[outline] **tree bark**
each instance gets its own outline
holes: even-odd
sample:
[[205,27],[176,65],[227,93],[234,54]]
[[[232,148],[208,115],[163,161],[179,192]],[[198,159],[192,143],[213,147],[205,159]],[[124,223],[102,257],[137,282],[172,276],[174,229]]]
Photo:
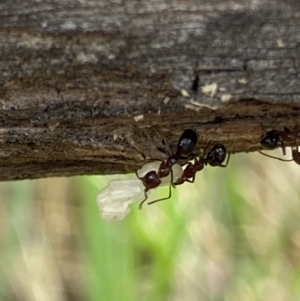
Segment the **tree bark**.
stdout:
[[187,1],[173,0],[122,1],[114,0],[65,1],[3,0],[0,7],[0,180],[5,180],[86,174],[108,174],[133,172],[145,163],[142,153],[147,159],[164,157],[156,148],[161,139],[160,134],[165,137],[173,150],[182,131],[187,128],[195,129],[199,136],[198,151],[210,141],[223,143],[230,153],[258,150],[260,145],[247,142],[257,142],[261,134],[268,129],[281,129],[285,126],[290,128],[299,123],[300,93],[299,51],[300,33],[300,5],[297,0],[259,0],[191,0]]

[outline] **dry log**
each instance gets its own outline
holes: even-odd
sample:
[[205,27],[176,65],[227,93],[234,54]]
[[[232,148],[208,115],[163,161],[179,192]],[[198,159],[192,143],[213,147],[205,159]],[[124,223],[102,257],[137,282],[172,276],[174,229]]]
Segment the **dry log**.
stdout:
[[114,0],[67,0],[63,1],[3,0],[0,5],[0,179],[5,180],[86,174],[108,174],[132,172],[145,163],[142,153],[148,158],[162,158],[150,136],[158,143],[157,129],[166,137],[172,148],[176,147],[177,140],[183,130],[189,128],[196,130],[199,136],[198,150],[210,140],[222,142],[230,152],[244,152],[259,149],[259,145],[250,144],[246,140],[256,142],[261,134],[268,129],[281,129],[285,126],[291,127],[299,123],[300,93],[300,43],[300,3],[296,0],[283,1],[279,0],[191,0],[187,1],[173,0],[122,1]]

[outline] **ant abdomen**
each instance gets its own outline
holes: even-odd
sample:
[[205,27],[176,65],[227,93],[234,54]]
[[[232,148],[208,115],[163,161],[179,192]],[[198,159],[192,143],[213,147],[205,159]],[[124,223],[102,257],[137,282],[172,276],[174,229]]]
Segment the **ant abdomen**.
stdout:
[[175,157],[187,156],[192,153],[197,143],[197,135],[195,131],[190,129],[186,129],[188,130],[185,130],[178,141],[177,150]]
[[259,138],[259,142],[263,148],[268,150],[272,150],[276,148],[277,148],[279,140],[280,140],[280,136],[279,132],[275,130],[272,130],[263,135]]

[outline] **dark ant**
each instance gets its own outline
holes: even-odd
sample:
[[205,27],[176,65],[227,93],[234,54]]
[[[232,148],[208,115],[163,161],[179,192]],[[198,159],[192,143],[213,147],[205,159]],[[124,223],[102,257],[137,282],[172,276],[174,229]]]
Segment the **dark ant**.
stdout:
[[272,150],[278,147],[279,143],[281,145],[283,152],[284,156],[286,154],[285,151],[285,143],[290,143],[294,142],[296,138],[293,132],[292,132],[287,128],[285,126],[283,131],[276,130],[272,130],[267,132],[260,137],[258,142],[262,145],[263,148],[268,150]]
[[[296,144],[297,139],[299,139],[300,135],[299,127],[296,125],[292,131],[285,126],[283,131],[279,130],[272,130],[267,132],[260,137],[258,141],[264,149],[273,150],[279,146],[281,147],[284,155],[286,155],[286,144]],[[269,155],[263,152],[259,151],[259,153],[265,156],[282,161],[289,162],[294,161],[295,163],[300,165],[300,153],[297,146],[293,145],[292,148],[292,159],[288,159],[288,160]]]
[[[225,168],[228,164],[230,156],[228,153],[227,161],[224,165],[223,163],[226,157],[227,153],[225,146],[219,143],[215,144],[207,154],[206,153],[207,148],[211,144],[209,142],[204,151],[202,156],[197,159],[195,156],[194,163],[188,162],[181,176],[174,183],[175,186],[183,184],[185,182],[193,183],[197,172],[202,170],[205,165],[217,166]],[[152,201],[148,203],[149,205],[157,202],[162,200],[158,200]]]
[[[144,190],[145,198],[140,204],[139,207],[141,210],[143,203],[148,199],[147,193],[149,190],[158,187],[162,183],[161,179],[171,175],[170,183],[169,188],[169,196],[156,201],[160,201],[171,198],[171,186],[175,187],[173,182],[174,174],[173,168],[176,167],[178,160],[184,158],[189,158],[195,147],[197,143],[197,135],[192,129],[186,129],[182,134],[178,141],[176,153],[172,153],[165,139],[163,145],[164,143],[165,148],[157,148],[162,152],[166,153],[168,155],[167,159],[162,161],[158,166],[154,166],[160,161],[157,161],[144,165],[140,171],[140,173],[143,168],[146,171],[142,171],[143,176],[139,176],[138,172],[136,172],[136,176],[141,180],[145,188]],[[182,169],[180,165],[177,166],[176,175],[177,178],[181,176]]]

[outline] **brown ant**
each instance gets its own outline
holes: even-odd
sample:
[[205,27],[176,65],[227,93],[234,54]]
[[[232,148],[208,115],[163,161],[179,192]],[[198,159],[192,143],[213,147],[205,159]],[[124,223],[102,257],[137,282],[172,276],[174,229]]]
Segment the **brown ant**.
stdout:
[[148,198],[147,192],[151,189],[158,187],[162,183],[162,179],[170,175],[169,196],[165,198],[162,198],[155,201],[160,201],[171,198],[171,186],[175,187],[173,182],[174,178],[174,173],[175,171],[176,180],[180,177],[182,172],[182,167],[176,162],[180,159],[185,158],[189,158],[195,147],[197,143],[197,134],[192,129],[186,129],[182,134],[179,140],[178,139],[177,149],[175,154],[171,152],[168,145],[164,139],[164,144],[165,148],[157,148],[162,152],[166,153],[168,156],[166,160],[164,160],[157,166],[158,161],[154,161],[143,166],[136,175],[142,182],[145,188],[144,190],[145,198],[140,204],[139,208],[141,209],[143,204]]
[[[226,157],[227,153],[225,146],[219,143],[215,144],[207,154],[206,153],[207,148],[210,144],[210,141],[204,151],[202,156],[198,160],[195,156],[194,163],[188,162],[182,174],[174,183],[175,186],[180,185],[186,182],[193,183],[197,172],[202,170],[205,165],[217,166],[225,168],[228,164],[230,156],[230,154],[228,155],[226,163],[224,165],[223,163]],[[163,200],[161,199],[153,201],[148,203],[149,205],[157,202]]]

